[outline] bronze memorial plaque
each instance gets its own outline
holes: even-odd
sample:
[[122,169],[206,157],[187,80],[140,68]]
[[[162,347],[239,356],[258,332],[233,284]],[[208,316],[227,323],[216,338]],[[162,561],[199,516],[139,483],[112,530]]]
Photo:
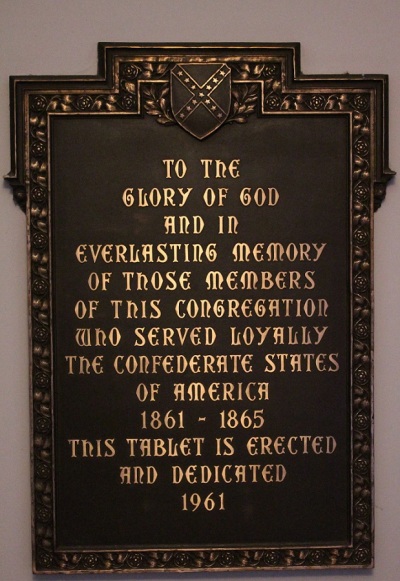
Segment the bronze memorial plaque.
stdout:
[[27,212],[30,261],[30,313],[34,572],[112,572],[372,567],[373,560],[372,413],[372,214],[384,198],[386,183],[393,174],[387,163],[387,77],[383,75],[307,76],[300,73],[299,44],[199,45],[145,45],[100,43],[98,77],[12,77],[12,172],[7,176],[17,202]]

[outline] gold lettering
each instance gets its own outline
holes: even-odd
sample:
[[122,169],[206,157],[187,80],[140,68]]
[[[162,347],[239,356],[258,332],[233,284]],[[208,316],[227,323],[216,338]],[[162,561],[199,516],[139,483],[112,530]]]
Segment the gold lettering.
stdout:
[[[289,372],[296,373],[317,371],[320,372],[336,372],[339,370],[338,353],[333,353],[329,354],[325,353],[267,353],[264,357],[266,364],[264,371],[271,374],[277,370],[280,372]],[[332,365],[328,365],[327,362],[332,363]]]
[[249,262],[253,260],[257,262],[261,262],[265,261],[272,262],[281,262],[285,261],[294,262],[297,260],[301,262],[317,262],[321,256],[328,243],[290,243],[285,246],[281,243],[276,242],[272,242],[267,245],[266,243],[256,243],[252,248],[249,244],[242,242],[237,242],[232,249],[232,254],[234,262]]
[[121,484],[147,484],[151,485],[154,484],[158,477],[157,469],[153,466],[148,466],[144,467],[138,466],[124,466],[120,468],[120,472]]
[[180,440],[173,438],[127,438],[126,441],[129,446],[129,455],[132,457],[161,457],[166,456],[170,457],[185,456],[202,456],[202,447],[206,438],[193,437],[195,438],[184,438]]
[[333,454],[337,446],[336,439],[332,436],[320,436],[302,435],[300,436],[278,436],[273,439],[268,436],[253,436],[248,439],[246,446],[247,451],[250,456],[265,455],[282,455],[287,454],[292,455],[313,453],[318,455],[321,454]]
[[262,466],[259,464],[240,464],[236,465],[232,464],[220,465],[202,465],[192,464],[185,468],[178,465],[171,466],[172,482],[174,485],[184,482],[191,485],[198,484],[221,483],[229,484],[252,483],[265,482],[263,483],[282,482],[286,478],[287,472],[285,467],[281,464],[269,464]]

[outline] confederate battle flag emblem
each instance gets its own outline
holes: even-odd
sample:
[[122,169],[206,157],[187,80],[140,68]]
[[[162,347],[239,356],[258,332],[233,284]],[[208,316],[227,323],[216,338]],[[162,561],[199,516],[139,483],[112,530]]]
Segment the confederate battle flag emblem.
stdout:
[[230,69],[226,64],[216,63],[177,64],[171,71],[171,108],[176,121],[188,132],[198,139],[203,139],[216,130],[227,118],[229,113],[231,97],[231,74]]

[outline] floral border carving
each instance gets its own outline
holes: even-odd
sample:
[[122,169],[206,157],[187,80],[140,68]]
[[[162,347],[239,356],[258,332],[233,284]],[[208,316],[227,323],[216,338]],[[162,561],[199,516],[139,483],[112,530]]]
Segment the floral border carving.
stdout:
[[[52,437],[50,290],[49,206],[47,153],[49,113],[130,113],[152,115],[159,124],[166,126],[175,123],[170,107],[169,80],[170,65],[163,62],[124,62],[120,63],[118,90],[98,92],[80,90],[69,93],[29,90],[29,149],[30,211],[32,330],[32,385],[33,475],[36,552],[36,572],[93,572],[110,571],[123,572],[148,570],[237,569],[262,569],[335,566],[364,567],[372,563],[372,475],[371,314],[371,198],[375,197],[375,206],[379,207],[386,191],[383,183],[371,184],[371,119],[372,111],[370,91],[363,89],[347,91],[342,89],[291,91],[284,90],[282,61],[231,63],[233,84],[231,111],[225,123],[247,123],[252,115],[265,115],[281,112],[292,114],[307,111],[342,111],[351,114],[352,136],[352,204],[353,326],[353,391],[352,395],[353,443],[353,546],[346,548],[223,550],[199,550],[64,552],[54,552],[53,509]],[[24,192],[15,186],[15,199],[21,207],[25,206]]]

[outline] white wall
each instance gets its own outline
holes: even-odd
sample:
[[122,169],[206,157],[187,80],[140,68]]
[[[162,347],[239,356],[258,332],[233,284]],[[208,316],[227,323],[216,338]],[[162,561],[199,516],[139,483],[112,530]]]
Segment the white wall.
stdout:
[[[0,0],[0,172],[5,175],[10,170],[9,149],[8,75],[95,74],[97,69],[97,41],[149,42],[250,41],[267,42],[302,42],[302,70],[306,73],[388,73],[390,77],[390,166],[400,173],[400,0],[40,0]],[[14,206],[9,188],[3,182],[0,206],[1,269],[0,274],[1,321],[0,328],[1,345],[0,466],[1,499],[0,510],[0,580],[5,581],[26,581],[32,578],[30,570],[30,499],[27,308],[25,221],[23,213]],[[279,579],[340,579],[351,575],[360,580],[393,581],[399,578],[400,504],[400,452],[400,356],[399,347],[400,197],[397,183],[394,179],[388,189],[386,201],[375,217],[375,334],[376,536],[376,568],[372,571],[291,572],[228,574],[200,574],[196,579]],[[134,578],[155,579],[151,574]],[[83,580],[94,576],[79,576]],[[179,579],[194,577],[185,575]]]

